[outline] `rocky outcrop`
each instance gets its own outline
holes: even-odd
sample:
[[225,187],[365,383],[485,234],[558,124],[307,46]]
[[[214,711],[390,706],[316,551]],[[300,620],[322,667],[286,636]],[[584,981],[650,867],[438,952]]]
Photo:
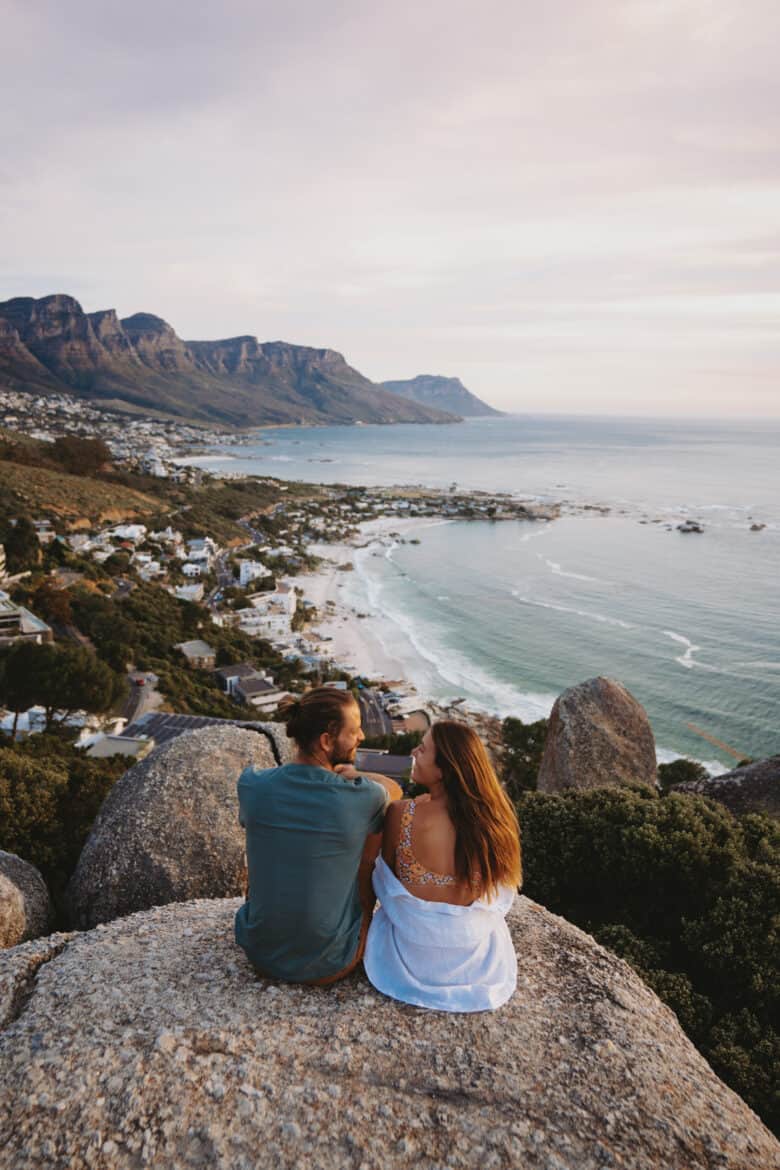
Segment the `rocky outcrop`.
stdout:
[[250,763],[263,767],[274,767],[279,754],[266,734],[225,724],[211,726],[183,735],[153,751],[130,769],[114,785],[98,814],[68,889],[67,901],[72,925],[84,929],[149,907],[204,897],[223,897],[242,893],[245,875],[244,832],[238,822],[236,784],[241,770]]
[[538,790],[547,792],[638,784],[656,787],[657,769],[653,734],[646,713],[641,705],[620,683],[599,676],[564,691],[556,701],[551,712],[545,746],[538,777]]
[[736,816],[752,813],[763,813],[775,819],[780,819],[780,754],[770,758],[741,767],[724,774],[699,781],[686,782],[675,786],[673,791],[703,796],[721,802]]
[[410,1008],[378,995],[360,974],[326,990],[258,981],[232,940],[232,919],[239,900],[189,903],[147,911],[80,936],[55,936],[0,954],[0,1010],[6,1014],[0,1037],[0,1082],[14,1087],[0,1097],[0,1170],[167,1168],[204,1165],[226,1170],[253,1170],[257,1165],[285,1168],[410,1168],[574,1170],[621,1167],[637,1170],[778,1170],[779,1145],[744,1103],[721,1083],[682,1032],[674,1016],[626,965],[573,926],[521,897],[508,919],[518,952],[519,982],[515,997],[496,1014],[447,1015]]
[[142,312],[120,320],[113,308],[86,314],[76,299],[59,294],[42,298],[18,297],[0,304],[0,379],[12,389],[74,393],[89,399],[105,399],[139,409],[152,409],[193,419],[220,421],[240,425],[293,422],[454,422],[453,415],[414,402],[376,386],[333,351],[275,342],[262,343],[250,336],[214,341],[183,341],[162,318]]
[[26,861],[8,852],[0,851],[0,948],[12,947],[24,941],[34,939],[46,933],[52,920],[52,907],[47,887],[41,875],[36,868]]
[[412,379],[396,381],[386,381],[381,384],[382,388],[424,405],[437,408],[464,417],[498,416],[502,413],[481,400],[464,386],[460,379],[433,375],[420,375]]

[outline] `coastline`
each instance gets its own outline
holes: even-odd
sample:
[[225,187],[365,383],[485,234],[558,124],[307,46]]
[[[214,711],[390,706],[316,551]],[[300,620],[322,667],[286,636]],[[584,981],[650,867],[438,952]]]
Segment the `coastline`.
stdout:
[[[395,535],[404,540],[433,526],[455,522],[447,519],[403,518],[391,516],[361,522],[359,534],[341,543],[319,542],[310,548],[323,562],[315,572],[298,575],[295,580],[305,599],[317,608],[317,618],[305,629],[305,638],[320,645],[320,651],[333,660],[336,665],[371,680],[386,682],[405,697],[399,705],[402,711],[424,706],[435,718],[464,718],[485,732],[510,713],[528,723],[548,716],[557,695],[525,694],[522,707],[515,702],[503,710],[497,703],[480,704],[471,697],[464,702],[458,695],[458,686],[453,684],[447,697],[431,693],[430,676],[436,669],[405,630],[366,601],[363,609],[355,595],[361,587],[361,576],[355,566],[358,552],[373,556],[387,549]],[[716,758],[707,758],[688,752],[683,757],[699,760],[713,776],[728,770],[728,766]],[[678,759],[683,753],[655,742],[658,764]]]
[[303,589],[304,599],[316,607],[317,617],[307,629],[306,637],[324,643],[323,649],[337,664],[367,678],[399,683],[405,691],[416,693],[417,689],[402,658],[387,647],[381,635],[382,618],[355,607],[349,595],[350,585],[358,577],[354,565],[356,551],[361,548],[379,547],[394,534],[402,535],[443,522],[389,516],[361,522],[359,535],[343,543],[320,543],[311,545],[311,552],[322,559],[322,566],[314,572],[300,575],[295,580],[298,587]]

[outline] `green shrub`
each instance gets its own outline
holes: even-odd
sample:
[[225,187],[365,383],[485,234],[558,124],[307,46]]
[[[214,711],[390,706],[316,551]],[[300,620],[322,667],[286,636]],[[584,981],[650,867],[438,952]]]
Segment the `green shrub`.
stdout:
[[582,927],[627,960],[677,1014],[684,1029],[717,1071],[776,1131],[780,1125],[776,1093],[780,1034],[777,1021],[780,1004],[778,908],[780,904],[780,825],[755,814],[739,821],[721,806],[698,797],[674,793],[661,799],[650,791],[606,789],[560,795],[525,793],[516,804],[522,827],[526,894]]

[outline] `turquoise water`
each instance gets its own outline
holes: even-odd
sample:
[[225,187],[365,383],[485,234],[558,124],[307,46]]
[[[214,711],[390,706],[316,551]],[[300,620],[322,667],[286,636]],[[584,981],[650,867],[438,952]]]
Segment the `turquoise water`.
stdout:
[[[360,550],[348,589],[352,603],[382,617],[382,636],[422,692],[439,699],[461,696],[490,710],[529,719],[547,713],[555,696],[567,686],[600,673],[621,680],[647,708],[661,752],[680,753],[724,765],[732,758],[689,728],[690,723],[748,756],[780,752],[780,626],[777,601],[780,566],[780,427],[582,419],[506,418],[445,427],[332,428],[265,433],[263,444],[241,452],[241,460],[217,458],[203,465],[314,481],[446,485],[508,491],[524,496],[610,506],[610,516],[566,515],[552,523],[444,523],[419,529],[420,544]],[[703,520],[703,535],[682,535],[674,525],[689,515]],[[751,520],[767,524],[761,532],[750,532]]]

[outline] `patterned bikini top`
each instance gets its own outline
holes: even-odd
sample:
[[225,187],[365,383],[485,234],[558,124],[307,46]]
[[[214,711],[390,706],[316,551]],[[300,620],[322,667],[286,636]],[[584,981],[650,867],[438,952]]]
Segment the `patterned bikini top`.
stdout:
[[402,808],[401,831],[395,855],[395,867],[398,878],[404,884],[424,885],[429,884],[444,886],[456,884],[456,878],[451,875],[441,874],[426,870],[415,858],[411,846],[412,825],[416,804],[414,799]]

